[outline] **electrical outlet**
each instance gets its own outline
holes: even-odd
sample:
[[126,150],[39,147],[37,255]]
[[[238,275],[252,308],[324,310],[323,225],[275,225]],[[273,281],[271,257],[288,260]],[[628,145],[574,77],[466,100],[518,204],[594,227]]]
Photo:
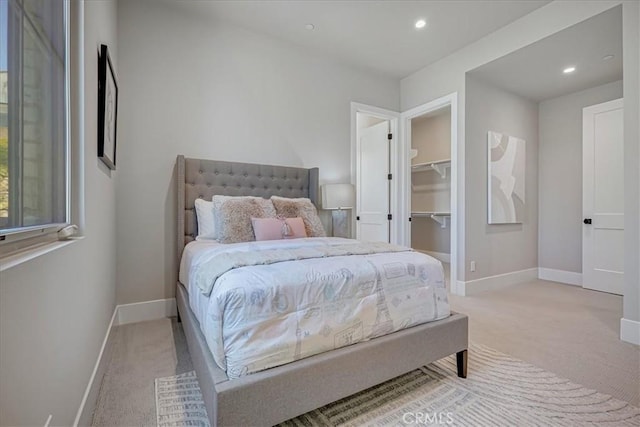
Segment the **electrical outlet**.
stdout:
[[470,264],[470,270],[471,272],[475,272],[476,268],[476,261],[471,261]]

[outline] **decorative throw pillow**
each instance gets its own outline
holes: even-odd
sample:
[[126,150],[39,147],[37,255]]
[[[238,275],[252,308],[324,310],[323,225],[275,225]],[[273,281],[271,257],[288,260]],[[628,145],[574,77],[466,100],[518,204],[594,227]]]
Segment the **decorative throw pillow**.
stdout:
[[213,207],[215,227],[217,238],[220,243],[233,243],[251,241],[255,240],[251,218],[258,218],[275,217],[275,210],[270,200],[257,197],[245,197],[213,196]]
[[198,231],[196,240],[211,240],[216,238],[213,210],[213,202],[204,200],[199,198],[195,200],[195,207]]
[[316,208],[308,198],[287,198],[275,196],[272,196],[271,199],[278,215],[288,218],[292,218],[301,217],[304,222],[307,236],[312,237],[326,237],[326,233],[318,215]]
[[254,233],[257,241],[270,240],[290,239],[307,237],[303,220],[299,217],[295,218],[251,218]]

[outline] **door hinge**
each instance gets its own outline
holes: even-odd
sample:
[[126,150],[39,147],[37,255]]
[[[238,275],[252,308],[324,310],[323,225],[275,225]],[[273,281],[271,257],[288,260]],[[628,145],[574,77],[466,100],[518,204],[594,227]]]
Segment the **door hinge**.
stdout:
[[392,220],[392,214],[388,214],[387,218],[389,219],[387,220]]
[[360,219],[360,217],[358,216],[356,216],[356,220],[359,221]]
[[412,222],[412,217],[409,217],[409,222]]
[[388,180],[392,180],[392,174],[388,174],[387,177]]
[[387,137],[389,141],[392,140],[392,133],[388,133],[388,136]]

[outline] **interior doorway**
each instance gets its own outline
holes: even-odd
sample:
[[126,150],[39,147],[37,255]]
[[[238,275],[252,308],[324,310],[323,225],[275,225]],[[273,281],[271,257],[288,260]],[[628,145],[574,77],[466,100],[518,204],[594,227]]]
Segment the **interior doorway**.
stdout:
[[457,277],[457,115],[457,94],[451,94],[403,113],[404,145],[407,152],[406,167],[405,205],[408,213],[408,226],[405,232],[406,237],[405,244],[416,250],[427,254],[439,260],[443,263],[447,288],[452,293],[458,294]]
[[[436,176],[443,177],[446,184],[440,182],[434,187],[442,190],[437,194],[438,204],[428,205],[428,200],[421,206],[417,203],[415,211],[425,215],[419,221],[431,221],[445,232],[437,232],[444,249],[436,250],[420,247],[416,248],[443,261],[447,286],[450,292],[459,294],[457,283],[457,247],[458,231],[457,201],[458,193],[457,162],[458,126],[457,93],[453,93],[401,113],[357,103],[351,105],[351,134],[352,183],[356,187],[357,203],[352,225],[357,239],[385,241],[406,246],[412,246],[412,175],[422,173],[412,166],[412,159],[425,164],[413,166],[430,168]],[[444,142],[441,147],[442,154],[425,150],[411,159],[412,121],[418,122],[432,116],[438,116],[445,123]],[[378,156],[369,169],[363,168],[363,156]],[[375,145],[362,148],[369,138],[377,138]],[[383,143],[384,129],[388,129],[386,147]],[[368,186],[369,190],[364,195],[369,179],[372,184]],[[388,223],[383,224],[383,217]]]

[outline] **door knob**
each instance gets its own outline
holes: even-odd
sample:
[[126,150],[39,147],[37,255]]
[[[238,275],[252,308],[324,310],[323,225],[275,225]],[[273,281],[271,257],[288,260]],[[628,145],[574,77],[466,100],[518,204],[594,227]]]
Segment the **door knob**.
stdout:
[[585,218],[583,221],[583,223],[588,225],[592,224],[592,219],[590,218]]

